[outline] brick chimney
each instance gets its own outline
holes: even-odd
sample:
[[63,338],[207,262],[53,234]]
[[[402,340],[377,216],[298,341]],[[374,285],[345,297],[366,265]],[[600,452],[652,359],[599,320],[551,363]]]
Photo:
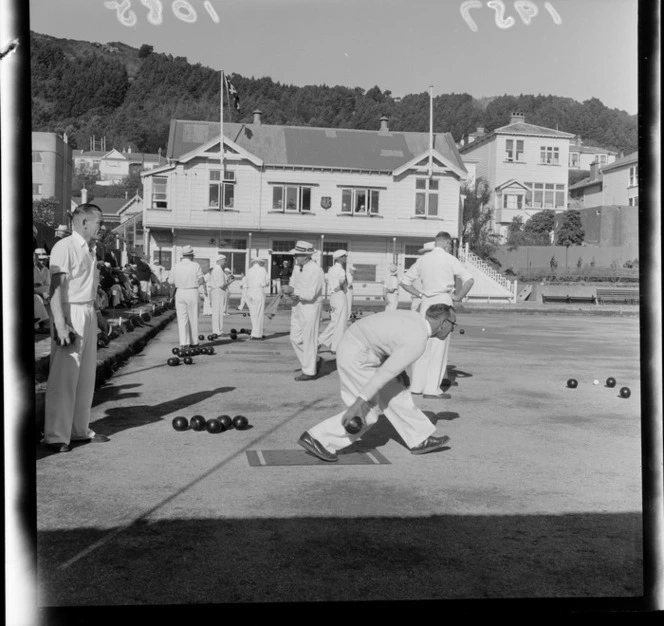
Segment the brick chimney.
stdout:
[[598,160],[594,160],[590,165],[590,170],[589,179],[592,180],[598,178],[599,172],[599,166],[600,164]]
[[513,124],[521,122],[525,122],[525,116],[523,113],[519,112],[511,112],[510,124]]
[[383,132],[389,132],[388,121],[389,118],[386,116],[382,116],[380,119],[380,131]]
[[260,125],[262,124],[261,115],[262,115],[262,111],[258,109],[253,111],[253,116],[254,116],[253,120],[253,124],[256,125]]

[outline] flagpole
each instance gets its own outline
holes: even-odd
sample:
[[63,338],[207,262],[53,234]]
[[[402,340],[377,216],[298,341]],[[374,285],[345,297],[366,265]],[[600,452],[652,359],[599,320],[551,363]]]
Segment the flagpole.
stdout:
[[[224,92],[224,72],[225,71],[221,70],[220,99],[220,149],[221,169],[221,173],[222,183],[223,185],[224,171],[224,122],[223,118]],[[223,208],[223,198],[219,198],[220,208]]]
[[429,171],[428,175],[430,179],[432,176],[432,162],[433,140],[433,86],[430,86],[430,105],[429,128]]

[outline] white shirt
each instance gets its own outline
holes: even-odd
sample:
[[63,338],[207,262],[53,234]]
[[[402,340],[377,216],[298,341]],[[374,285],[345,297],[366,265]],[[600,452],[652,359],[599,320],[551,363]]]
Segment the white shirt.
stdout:
[[309,260],[303,266],[297,265],[294,268],[289,283],[294,289],[294,295],[297,295],[303,304],[310,304],[318,302],[323,298],[324,282],[324,274],[322,270],[313,260]]
[[419,278],[422,284],[422,292],[427,296],[445,294],[449,300],[446,304],[453,305],[451,294],[455,291],[455,279],[459,277],[462,283],[472,279],[472,275],[466,267],[457,258],[440,248],[436,247],[418,259],[408,270],[401,281],[406,285],[412,286],[413,282]]
[[203,274],[200,265],[188,258],[184,258],[174,267],[171,280],[177,289],[197,289],[203,280]]
[[398,291],[399,285],[399,281],[397,275],[391,274],[385,278],[384,282],[384,286],[388,293]]
[[223,268],[217,264],[211,270],[208,285],[210,289],[226,289],[229,282],[228,275],[225,273]]
[[347,276],[344,268],[340,263],[336,263],[327,271],[327,280],[330,294],[338,291],[346,291]]
[[354,323],[346,332],[355,336],[367,347],[369,355],[374,357],[379,364],[375,373],[359,394],[370,401],[382,387],[405,370],[424,353],[432,330],[429,323],[420,313],[407,310],[395,310],[377,313]]
[[266,270],[258,264],[253,264],[248,270],[245,278],[246,290],[259,290],[261,291],[270,284],[270,280]]
[[37,265],[33,265],[33,271],[34,293],[45,295],[49,295],[50,285],[50,274],[49,269],[45,266],[40,267]]
[[347,289],[352,289],[354,280],[353,273],[351,272],[346,272],[347,285]]
[[51,278],[57,274],[65,274],[66,280],[63,301],[71,303],[93,303],[96,299],[99,280],[99,272],[96,266],[95,245],[90,246],[79,233],[73,232],[71,236],[58,240],[54,245],[51,251],[50,264],[50,272]]

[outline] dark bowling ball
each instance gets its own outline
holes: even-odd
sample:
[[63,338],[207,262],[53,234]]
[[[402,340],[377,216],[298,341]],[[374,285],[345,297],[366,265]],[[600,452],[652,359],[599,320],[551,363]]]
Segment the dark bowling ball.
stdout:
[[167,363],[169,366],[173,366],[174,364],[174,358],[172,357],[167,359]]
[[465,331],[464,329],[460,329],[459,332],[459,333],[463,335],[464,333],[465,335]]
[[198,338],[201,342],[202,341],[205,339],[205,336],[201,334],[201,335],[198,336]]
[[172,350],[172,354],[178,356],[180,351],[180,349],[176,347],[175,346]]
[[232,341],[233,340],[237,340],[238,338],[237,334],[231,333],[230,337]]
[[233,328],[230,330],[230,334],[237,334],[237,329]]
[[188,429],[189,425],[187,418],[180,416],[173,419],[172,424],[173,428],[177,431],[184,431]]
[[207,338],[210,342],[211,341],[214,339],[214,335],[211,334],[207,336]]
[[345,427],[346,431],[350,434],[355,434],[359,432],[362,428],[362,421],[360,417],[354,416],[348,423]]
[[195,415],[190,419],[190,424],[193,430],[197,431],[201,431],[205,430],[207,425],[206,421],[204,417],[200,415]]
[[213,334],[212,335],[212,339],[215,340],[219,337],[219,335],[215,333]]
[[147,313],[145,313],[141,315],[141,317],[142,321],[147,322],[149,322],[151,318],[149,314]]
[[606,381],[606,385],[607,387],[612,388],[616,386],[616,382],[615,378],[611,377],[608,377]]
[[193,364],[193,360],[192,357],[188,356],[184,358],[184,362],[186,365],[190,365]]
[[567,382],[567,387],[572,389],[577,388],[578,384],[577,380],[573,379],[569,379]]
[[233,418],[232,423],[233,421],[233,426],[238,430],[242,430],[246,428],[249,424],[248,419],[242,415],[238,415]]
[[620,390],[620,396],[624,398],[628,398],[631,396],[631,392],[629,388],[627,387],[622,387]]
[[220,422],[225,430],[229,429],[233,427],[233,422],[232,418],[228,415],[223,414],[218,418],[217,418]]
[[206,428],[209,433],[213,434],[222,432],[224,429],[221,423],[218,419],[213,418],[206,421]]

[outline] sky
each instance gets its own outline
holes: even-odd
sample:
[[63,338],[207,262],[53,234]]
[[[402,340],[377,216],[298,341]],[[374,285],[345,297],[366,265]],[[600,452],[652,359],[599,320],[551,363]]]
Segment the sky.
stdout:
[[[56,37],[105,43],[119,41],[132,46],[152,45],[155,51],[186,57],[189,62],[248,77],[269,77],[284,84],[343,86],[367,89],[375,86],[396,96],[427,92],[432,85],[434,94],[467,93],[475,97],[528,94],[569,97],[581,102],[595,96],[607,106],[635,114],[638,110],[637,67],[637,0],[534,0],[527,2],[473,0],[234,0],[29,0],[31,30]],[[526,24],[515,7],[523,5]],[[502,5],[502,26],[496,23]],[[161,6],[160,14],[146,5]]]

